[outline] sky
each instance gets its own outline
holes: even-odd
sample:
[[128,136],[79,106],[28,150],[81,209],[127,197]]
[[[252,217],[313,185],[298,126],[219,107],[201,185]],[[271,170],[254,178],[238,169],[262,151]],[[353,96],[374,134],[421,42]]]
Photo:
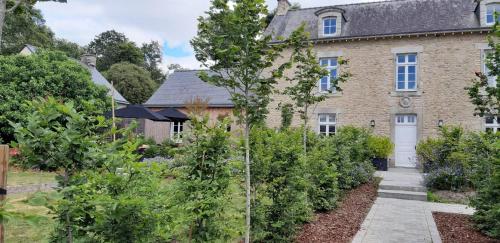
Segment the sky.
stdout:
[[[41,2],[36,5],[42,12],[46,20],[46,24],[55,32],[57,37],[66,39],[77,43],[83,46],[87,44],[98,34],[111,29],[124,33],[131,40],[139,44],[154,40],[162,44],[164,54],[162,67],[166,70],[167,65],[174,63],[179,64],[185,68],[194,69],[200,68],[200,64],[196,60],[189,42],[197,33],[197,18],[209,9],[210,0],[68,0],[68,3]],[[291,2],[298,2],[303,7],[312,7],[351,3],[379,1],[376,0],[291,0]],[[270,9],[274,9],[277,4],[277,0],[266,0]]]

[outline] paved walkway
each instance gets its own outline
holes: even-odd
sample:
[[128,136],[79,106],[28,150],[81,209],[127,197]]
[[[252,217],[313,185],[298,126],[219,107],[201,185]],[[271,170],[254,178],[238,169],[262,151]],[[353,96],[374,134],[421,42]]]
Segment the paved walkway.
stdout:
[[[413,242],[417,243],[428,242],[442,242],[431,212],[442,212],[466,214],[472,214],[474,210],[464,205],[435,203],[391,198],[384,198],[378,197],[362,225],[360,230],[355,237],[352,242],[357,243],[390,243]],[[377,175],[383,177],[382,185],[397,187],[421,187],[422,180],[422,176],[414,171],[406,169],[392,169],[388,172],[378,172]]]

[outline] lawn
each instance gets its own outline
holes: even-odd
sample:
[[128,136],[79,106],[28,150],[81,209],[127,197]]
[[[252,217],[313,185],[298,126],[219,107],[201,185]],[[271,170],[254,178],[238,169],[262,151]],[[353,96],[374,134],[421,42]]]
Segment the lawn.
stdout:
[[45,198],[56,197],[56,192],[44,193],[39,192],[32,194],[20,194],[8,196],[7,210],[10,212],[18,212],[30,218],[29,220],[21,217],[11,217],[5,225],[5,242],[48,242],[49,236],[53,229],[54,221],[51,216],[47,207],[45,206],[46,202]]
[[56,174],[49,172],[44,172],[29,170],[22,170],[18,168],[14,167],[10,167],[7,177],[7,185],[10,186],[34,185],[40,184],[55,183],[55,178]]

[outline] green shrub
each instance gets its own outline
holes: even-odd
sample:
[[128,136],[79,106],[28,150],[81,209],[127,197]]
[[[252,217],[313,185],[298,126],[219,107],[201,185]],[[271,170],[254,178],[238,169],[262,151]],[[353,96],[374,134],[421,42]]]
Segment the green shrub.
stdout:
[[389,137],[372,135],[368,137],[368,149],[374,158],[387,158],[393,153],[394,149],[394,145],[390,139]]
[[450,190],[455,191],[460,190],[465,188],[468,182],[464,173],[463,168],[455,167],[442,167],[433,170],[425,176],[424,184],[429,188],[440,190]]

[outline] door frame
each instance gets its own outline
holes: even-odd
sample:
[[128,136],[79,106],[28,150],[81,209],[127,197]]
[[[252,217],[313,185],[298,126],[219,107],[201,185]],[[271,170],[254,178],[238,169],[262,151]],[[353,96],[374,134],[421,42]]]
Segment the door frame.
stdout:
[[[416,151],[416,147],[418,143],[418,116],[415,114],[396,114],[395,118],[395,131],[394,135],[395,151],[394,149],[395,157],[395,162],[394,162],[396,167],[411,168],[417,168],[418,166],[417,156]],[[413,156],[415,160],[414,162],[414,166],[412,166],[413,162],[410,161],[409,164],[402,164],[398,165],[397,162],[397,158],[396,154],[398,153],[397,147],[398,149],[398,144],[396,143],[398,140],[398,128],[400,129],[399,131],[401,132],[405,129],[410,129],[412,133],[405,134],[403,135],[414,136],[414,141],[415,152]],[[404,118],[403,119],[402,123],[398,123],[398,118],[400,117]],[[411,117],[415,119],[411,122],[407,120]],[[411,149],[410,147],[410,151],[408,151],[411,155]]]
[[[390,114],[391,139],[395,146],[396,138],[396,117],[399,115],[415,115],[417,120],[416,129],[416,142],[417,146],[418,144],[421,140],[422,136],[423,118],[423,113],[419,111],[415,112],[415,110],[410,108],[406,109],[397,107],[399,108],[393,109],[392,110]],[[394,151],[391,156],[389,163],[389,167],[394,168],[396,167],[395,154],[396,152],[394,148]],[[417,164],[416,168],[420,168],[422,166],[421,165],[417,159]]]

